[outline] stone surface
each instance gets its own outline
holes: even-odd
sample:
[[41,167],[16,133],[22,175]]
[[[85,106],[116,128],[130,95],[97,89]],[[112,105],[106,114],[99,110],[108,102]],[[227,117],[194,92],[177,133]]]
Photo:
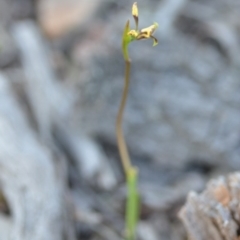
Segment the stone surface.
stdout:
[[93,16],[100,5],[100,2],[95,0],[91,1],[85,0],[77,1],[79,0],[39,0],[38,3],[38,14],[39,22],[43,30],[49,37],[54,38],[62,36],[66,34],[73,29],[86,23]]

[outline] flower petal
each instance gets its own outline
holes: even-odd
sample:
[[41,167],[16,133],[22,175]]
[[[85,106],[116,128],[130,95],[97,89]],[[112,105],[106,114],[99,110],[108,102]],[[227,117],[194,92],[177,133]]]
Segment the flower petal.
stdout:
[[155,22],[154,24],[148,27],[141,30],[140,33],[144,33],[150,37],[155,31],[158,27],[158,23]]
[[134,18],[136,26],[136,30],[138,30],[138,11],[137,2],[135,2],[132,7],[132,14]]
[[153,36],[149,36],[153,39],[153,46],[156,46],[158,44],[158,40]]
[[150,36],[148,32],[140,32],[137,36],[136,40],[137,38],[137,40],[146,39],[150,38]]
[[136,39],[138,35],[138,32],[135,30],[130,30],[128,33],[128,35]]

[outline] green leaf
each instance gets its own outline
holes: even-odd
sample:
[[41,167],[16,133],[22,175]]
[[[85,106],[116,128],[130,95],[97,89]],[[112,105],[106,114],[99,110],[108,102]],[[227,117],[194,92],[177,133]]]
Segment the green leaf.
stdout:
[[128,44],[132,41],[131,36],[128,35],[128,33],[130,30],[129,23],[129,19],[126,24],[123,32],[122,43],[122,48],[123,54],[125,61],[129,61],[130,59],[129,60],[128,48]]

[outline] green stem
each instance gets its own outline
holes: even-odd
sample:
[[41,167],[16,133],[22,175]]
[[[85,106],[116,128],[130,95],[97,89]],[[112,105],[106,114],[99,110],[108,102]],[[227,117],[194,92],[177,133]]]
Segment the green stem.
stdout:
[[129,85],[130,79],[130,60],[126,60],[125,63],[126,63],[125,76],[125,80],[123,92],[119,109],[117,117],[116,127],[116,131],[118,146],[122,163],[124,170],[125,174],[127,175],[128,170],[132,167],[128,151],[125,140],[123,135],[122,126],[123,115],[125,107],[128,94]]
[[125,174],[126,178],[127,190],[126,213],[125,229],[126,233],[126,240],[135,240],[135,231],[138,219],[139,211],[139,196],[137,188],[137,170],[132,166],[127,147],[123,133],[122,126],[123,116],[128,94],[130,79],[130,73],[131,63],[128,52],[128,44],[132,41],[128,34],[129,30],[129,21],[127,21],[123,34],[122,48],[123,54],[125,61],[125,78],[124,87],[123,91],[120,105],[117,117],[116,126],[116,131],[118,147],[120,155],[121,160]]
[[138,219],[139,211],[139,196],[137,188],[138,176],[136,168],[132,166],[127,147],[124,137],[122,127],[122,123],[124,111],[127,99],[129,87],[130,79],[130,71],[131,63],[128,58],[125,62],[126,66],[125,73],[125,79],[123,92],[119,109],[117,117],[116,126],[116,130],[117,140],[120,156],[126,177],[127,190],[126,213],[126,224],[125,228],[126,234],[126,240],[135,240],[135,231]]
[[136,231],[136,226],[138,221],[139,215],[139,195],[137,187],[138,179],[138,173],[136,169],[137,168],[131,168],[128,173],[127,176],[127,186],[128,190],[127,194],[126,213],[126,240],[133,240],[135,239]]

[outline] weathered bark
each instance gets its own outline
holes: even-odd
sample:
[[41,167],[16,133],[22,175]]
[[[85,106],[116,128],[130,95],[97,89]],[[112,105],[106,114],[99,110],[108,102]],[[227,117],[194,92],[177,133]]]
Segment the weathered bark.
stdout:
[[188,195],[187,203],[185,205],[181,210],[179,214],[186,228],[190,240],[236,240],[240,239],[240,173],[238,172],[225,177],[220,177],[217,179],[210,181],[206,189],[203,193],[199,194],[192,192]]
[[66,90],[57,80],[51,65],[50,55],[46,45],[36,25],[31,21],[23,21],[14,25],[12,30],[13,36],[20,52],[21,61],[26,78],[25,79],[26,94],[28,98],[40,134],[42,138],[47,139],[51,138],[51,130],[53,125],[62,121],[69,113],[68,111],[72,110],[70,106],[74,97],[74,93]]
[[9,81],[2,75],[0,75],[0,159],[0,182],[11,211],[12,223],[9,239],[20,240],[57,240],[62,239],[62,219],[62,184],[60,179],[57,175],[52,154],[39,140],[36,134],[31,130],[18,102],[15,98],[10,86]]
[[76,92],[68,88],[58,81],[51,66],[51,62],[49,59],[49,52],[45,43],[36,25],[31,21],[24,21],[14,25],[13,30],[13,35],[21,54],[21,60],[26,77],[25,81],[26,93],[34,118],[37,124],[39,133],[41,138],[51,143],[53,142],[52,135],[54,131],[54,137],[61,149],[60,151],[65,152],[74,162],[78,169],[80,175],[88,181],[96,182],[99,187],[106,189],[111,189],[116,183],[116,179],[111,169],[106,161],[107,158],[93,140],[83,134],[77,134],[75,129],[65,123],[74,110],[73,104],[76,97]]

